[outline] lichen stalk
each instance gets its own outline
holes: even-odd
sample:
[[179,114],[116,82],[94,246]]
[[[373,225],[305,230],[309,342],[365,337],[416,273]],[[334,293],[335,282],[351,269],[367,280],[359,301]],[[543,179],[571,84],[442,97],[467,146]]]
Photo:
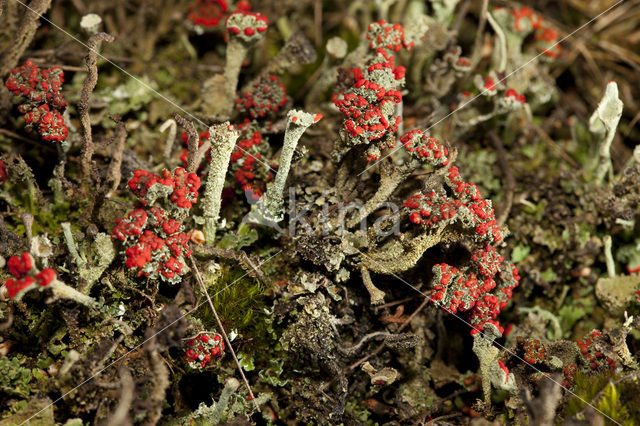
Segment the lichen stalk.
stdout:
[[56,279],[49,286],[52,290],[54,295],[58,298],[69,299],[93,309],[98,308],[98,302],[90,296],[84,294],[73,288],[69,286],[63,282]]
[[255,206],[258,212],[263,218],[273,222],[278,222],[282,220],[284,216],[284,201],[283,196],[286,182],[290,169],[293,156],[300,138],[307,128],[318,121],[322,118],[322,114],[312,114],[297,110],[291,110],[288,114],[288,121],[285,133],[283,147],[279,158],[278,171],[273,183],[267,186],[267,189],[264,195]]
[[79,255],[78,249],[71,231],[70,222],[66,222],[61,224],[62,229],[66,244],[71,255],[78,268],[84,268],[86,264],[86,260]]
[[[355,226],[360,222],[365,219],[373,212],[379,208],[382,204],[386,202],[395,190],[406,178],[410,174],[402,170],[393,170],[388,173],[381,175],[381,182],[380,186],[376,192],[371,198],[367,200],[364,206],[364,210],[347,222],[347,227],[351,228]],[[388,163],[383,163],[381,168],[387,167]]]
[[230,157],[240,133],[238,133],[228,122],[217,125],[211,126],[209,132],[213,155],[210,164],[204,196],[203,203],[204,216],[205,220],[204,229],[207,244],[213,244],[218,223],[222,200],[221,196],[229,163]]
[[364,285],[370,296],[370,301],[371,305],[379,305],[384,303],[384,299],[385,293],[379,289],[374,285],[372,280],[368,269],[364,265],[361,269],[361,273]]
[[589,119],[589,128],[592,133],[606,133],[599,145],[598,156],[598,163],[595,175],[596,180],[598,183],[602,182],[606,175],[612,173],[612,165],[611,161],[610,148],[615,135],[618,124],[622,115],[623,108],[623,104],[618,95],[618,87],[616,81],[610,81],[607,86],[605,93],[597,108]]
[[224,72],[225,90],[225,97],[222,112],[227,117],[231,114],[235,100],[239,74],[243,62],[250,47],[263,37],[263,33],[267,30],[268,25],[268,21],[266,17],[258,13],[244,12],[239,11],[231,14],[227,19],[226,23],[226,27],[230,37],[226,52],[226,60]]
[[107,195],[117,190],[121,180],[121,172],[124,150],[126,142],[127,134],[126,128],[120,116],[114,116],[110,117],[115,121],[116,125],[115,135],[114,136],[115,146],[112,152],[112,159],[109,165],[105,182],[105,191]]
[[225,86],[225,106],[224,110],[227,117],[230,113],[235,99],[239,75],[242,63],[247,53],[248,49],[241,41],[233,39],[229,41],[226,54],[226,60],[224,72]]
[[505,71],[507,63],[507,43],[505,35],[502,29],[498,23],[491,14],[488,10],[486,13],[486,18],[491,26],[495,32],[497,37],[497,43],[499,54],[499,64],[497,70],[500,71]]
[[444,240],[452,240],[451,234],[443,235],[444,227],[439,227],[430,233],[422,233],[416,236],[414,235],[408,236],[400,240],[393,240],[378,249],[371,251],[362,258],[362,264],[371,271],[376,273],[387,274],[401,273],[413,267],[419,260],[426,250],[434,246]]
[[493,345],[493,341],[502,336],[502,333],[492,322],[485,325],[483,333],[474,334],[473,351],[479,359],[483,393],[485,406],[490,406],[491,402],[491,388],[493,387],[499,390],[505,390],[513,395],[517,392],[515,377],[503,363],[499,360],[500,352],[498,348]]
[[233,103],[236,97],[236,91],[238,87],[238,77],[240,74],[240,69],[248,50],[240,40],[231,39],[227,48],[227,57],[224,69],[225,92],[225,106],[224,110],[226,115],[230,114],[233,107]]
[[57,274],[53,269],[49,268],[39,269],[36,265],[34,257],[28,252],[24,252],[19,256],[13,256],[7,263],[10,272],[13,278],[6,280],[0,291],[3,297],[7,297],[16,301],[20,301],[25,294],[29,292],[37,289],[41,291],[46,288],[51,289],[55,298],[60,298],[72,300],[91,308],[97,308],[100,304],[94,299],[69,286],[57,278]]

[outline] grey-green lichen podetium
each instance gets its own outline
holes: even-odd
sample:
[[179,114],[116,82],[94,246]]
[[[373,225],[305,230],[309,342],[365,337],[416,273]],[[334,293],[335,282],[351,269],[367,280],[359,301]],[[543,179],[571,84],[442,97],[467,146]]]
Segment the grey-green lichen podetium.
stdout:
[[230,159],[230,157],[240,133],[228,122],[209,127],[209,137],[211,144],[211,148],[212,156],[209,168],[203,201],[204,232],[207,244],[213,244],[218,223],[222,200],[221,196]]
[[504,365],[499,362],[500,351],[497,347],[493,346],[493,341],[503,335],[493,323],[486,323],[482,332],[474,335],[473,351],[479,359],[485,405],[490,405],[491,389],[493,387],[500,390],[505,390],[512,394],[517,394],[517,388],[514,375],[508,371]]
[[223,112],[228,118],[233,108],[239,76],[242,64],[251,46],[262,39],[267,28],[267,20],[265,16],[260,14],[239,12],[230,14],[226,22],[226,26],[229,36],[229,41],[226,53],[226,60],[224,72],[224,78],[226,95],[221,107]]
[[596,182],[601,184],[607,174],[612,175],[612,167],[610,151],[611,144],[615,136],[618,124],[622,116],[623,104],[618,95],[618,87],[616,81],[610,81],[607,85],[605,92],[597,108],[589,119],[589,130],[600,138],[598,150],[598,160],[595,176]]
[[265,224],[276,224],[284,219],[284,201],[283,196],[286,182],[290,169],[292,159],[299,140],[308,127],[317,122],[322,118],[322,114],[313,114],[298,110],[292,110],[288,112],[288,121],[285,133],[283,147],[280,155],[278,169],[276,176],[273,182],[268,185],[265,193],[253,207],[249,217],[250,222]]

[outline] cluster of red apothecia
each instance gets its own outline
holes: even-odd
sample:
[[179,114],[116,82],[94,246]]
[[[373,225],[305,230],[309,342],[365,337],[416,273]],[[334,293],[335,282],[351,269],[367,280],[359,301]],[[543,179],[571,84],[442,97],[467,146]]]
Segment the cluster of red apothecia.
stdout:
[[190,339],[185,342],[185,350],[184,359],[191,368],[198,370],[206,368],[212,361],[216,357],[221,357],[224,353],[225,346],[222,337],[218,334],[202,333],[194,338]]
[[549,27],[544,21],[544,17],[534,12],[534,10],[527,6],[522,6],[518,8],[509,9],[514,18],[514,30],[519,31],[524,30],[525,25],[520,22],[526,20],[534,31],[535,46],[537,51],[551,58],[557,58],[561,52],[561,48],[560,44],[556,44],[558,40],[558,32]]
[[[130,190],[139,198],[140,207],[131,211],[123,218],[118,219],[112,233],[113,237],[123,243],[126,266],[139,276],[143,275],[153,279],[158,278],[173,284],[179,282],[187,270],[185,259],[192,254],[188,246],[189,236],[183,230],[183,225],[178,218],[197,201],[200,178],[194,173],[188,173],[182,168],[178,168],[172,173],[165,169],[160,175],[142,170],[135,170],[133,178],[128,182]],[[156,205],[148,207],[155,202],[166,205],[166,209]]]
[[345,117],[343,128],[351,138],[354,144],[368,144],[369,148],[366,155],[368,161],[376,161],[380,158],[381,150],[394,148],[392,133],[396,131],[401,120],[400,116],[396,114],[396,105],[402,101],[402,96],[399,90],[404,84],[405,67],[394,65],[395,58],[393,54],[403,47],[409,49],[413,48],[413,43],[406,43],[402,26],[389,24],[383,21],[370,24],[366,37],[371,41],[369,45],[373,55],[365,67],[349,70],[354,80],[350,88],[339,94],[334,94],[333,101],[336,106]]
[[[225,0],[195,0],[189,7],[187,14],[187,19],[196,25],[206,28],[214,28],[218,27],[220,23],[224,22],[230,9],[229,3]],[[251,6],[249,2],[245,0],[239,0],[236,5],[234,12],[248,12],[251,10]]]
[[245,42],[249,43],[260,39],[263,33],[267,31],[268,27],[268,20],[266,16],[259,13],[255,13],[246,11],[238,11],[229,15],[226,19],[226,28],[230,37],[237,37]]
[[401,136],[400,140],[406,152],[418,159],[434,166],[446,166],[449,162],[447,157],[448,151],[437,138],[427,135],[422,130],[416,129],[406,132]]
[[18,256],[11,257],[7,263],[10,273],[14,278],[8,279],[4,285],[8,297],[12,299],[22,292],[27,291],[38,286],[45,287],[51,284],[56,278],[56,272],[50,268],[45,268],[39,271],[35,268],[34,262],[31,256],[27,251]]
[[444,180],[450,191],[451,195],[444,191],[440,192],[431,191],[425,194],[419,192],[408,199],[403,206],[410,210],[409,217],[411,222],[432,229],[442,226],[456,226],[469,233],[471,238],[481,246],[473,251],[469,268],[462,270],[446,263],[435,264],[433,268],[434,284],[430,299],[452,313],[467,312],[471,323],[474,327],[473,335],[484,329],[485,324],[489,322],[497,326],[501,334],[503,330],[496,319],[511,298],[513,289],[518,285],[519,277],[516,266],[505,261],[492,244],[500,242],[504,235],[497,223],[490,201],[484,199],[476,185],[462,180],[456,167],[450,166]]
[[278,77],[274,75],[268,75],[258,80],[250,90],[243,92],[235,102],[235,109],[242,113],[248,114],[251,119],[263,119],[268,117],[280,110],[285,106],[287,99],[285,88]]
[[18,107],[18,111],[23,114],[26,122],[26,131],[36,129],[45,141],[64,141],[68,135],[68,129],[61,114],[68,104],[60,92],[64,78],[64,74],[61,68],[57,67],[41,70],[29,59],[24,65],[12,69],[6,83],[8,90],[16,96],[20,96],[25,99]]

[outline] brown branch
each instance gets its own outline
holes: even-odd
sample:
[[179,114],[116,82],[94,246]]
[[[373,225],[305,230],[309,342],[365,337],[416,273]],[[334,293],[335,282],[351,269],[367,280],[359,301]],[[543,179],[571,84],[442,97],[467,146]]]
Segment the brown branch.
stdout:
[[416,295],[407,297],[403,299],[396,300],[382,305],[379,305],[375,307],[375,311],[377,312],[384,308],[392,307],[399,304],[405,303],[416,298],[420,297],[421,296],[417,294]]
[[366,335],[356,344],[350,347],[343,347],[337,346],[337,349],[341,352],[346,355],[350,355],[354,354],[359,351],[362,346],[369,340],[376,338],[386,338],[393,335],[393,333],[378,331],[379,332],[374,332]]
[[0,133],[17,140],[28,143],[32,145],[37,146],[39,150],[55,151],[55,147],[49,146],[52,144],[44,145],[40,142],[38,142],[6,129],[0,127]]
[[84,178],[86,182],[91,182],[91,163],[94,150],[89,112],[90,102],[90,97],[97,83],[98,78],[97,63],[97,58],[99,45],[104,41],[109,43],[113,41],[114,37],[106,33],[98,33],[90,38],[87,43],[89,51],[85,58],[86,66],[88,73],[84,81],[82,92],[77,107],[78,113],[81,122],[83,146],[82,150],[81,165]]
[[248,390],[249,395],[251,398],[257,411],[260,412],[260,409],[252,391],[251,387],[246,377],[237,357],[216,310],[211,298],[203,281],[193,257],[190,257],[192,265],[194,270],[194,274],[204,293],[215,317],[226,344],[230,351],[242,378]]
[[425,423],[425,426],[435,424],[450,424],[448,423],[443,421],[445,420],[453,418],[462,416],[462,412],[456,412],[458,413],[453,413],[440,416],[432,419]]
[[199,168],[202,161],[205,157],[206,153],[211,149],[212,142],[211,144],[211,139],[206,139],[203,143],[198,149],[195,155],[194,162],[194,167],[196,171]]
[[174,118],[177,123],[186,130],[188,139],[187,156],[187,173],[193,173],[197,170],[198,164],[196,164],[196,160],[198,152],[199,142],[199,136],[192,121],[190,121],[184,118],[177,113],[175,113]]

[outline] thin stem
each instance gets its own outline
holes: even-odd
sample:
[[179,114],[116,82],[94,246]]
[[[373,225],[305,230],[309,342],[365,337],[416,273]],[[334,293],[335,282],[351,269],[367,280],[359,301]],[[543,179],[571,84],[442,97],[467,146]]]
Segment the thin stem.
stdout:
[[476,33],[474,45],[471,60],[472,67],[475,68],[482,57],[482,46],[484,39],[483,35],[486,25],[488,5],[489,1],[487,0],[483,0],[479,16],[479,21]]
[[[355,226],[384,204],[395,190],[406,178],[413,170],[416,167],[407,167],[403,169],[399,168],[394,168],[390,163],[381,163],[381,182],[379,187],[375,194],[368,199],[364,206],[364,211],[353,217],[347,224],[347,228],[351,228]],[[391,168],[384,173],[382,168]]]
[[363,283],[368,292],[370,296],[370,303],[373,305],[379,305],[384,303],[384,299],[385,293],[379,289],[374,285],[370,275],[369,271],[366,267],[362,266],[361,268],[361,272]]
[[498,43],[500,59],[498,67],[498,71],[505,71],[507,63],[507,47],[505,34],[500,26],[497,22],[493,17],[490,12],[486,11],[486,17],[489,23],[492,27],[496,34],[498,38]]
[[284,217],[284,201],[283,197],[285,186],[290,169],[292,160],[299,140],[308,127],[320,120],[322,116],[319,114],[312,114],[297,110],[291,110],[288,114],[288,123],[285,133],[283,147],[281,151],[278,163],[278,170],[274,182],[268,185],[264,195],[255,206],[255,209],[260,216],[270,222],[280,222]]

